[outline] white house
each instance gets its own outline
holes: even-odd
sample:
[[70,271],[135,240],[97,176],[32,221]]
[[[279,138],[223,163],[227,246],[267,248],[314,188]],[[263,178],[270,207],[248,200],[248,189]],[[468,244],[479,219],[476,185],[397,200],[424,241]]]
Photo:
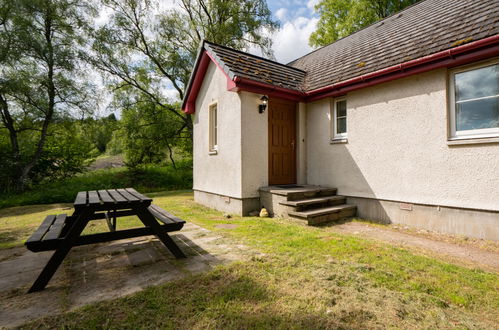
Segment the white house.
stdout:
[[426,0],[287,64],[282,64],[205,41],[202,45],[182,106],[185,112],[194,115],[194,189],[196,201],[220,210],[244,215],[265,205],[274,215],[302,218],[313,224],[356,214],[360,217],[475,237],[499,240],[499,2],[495,0]]

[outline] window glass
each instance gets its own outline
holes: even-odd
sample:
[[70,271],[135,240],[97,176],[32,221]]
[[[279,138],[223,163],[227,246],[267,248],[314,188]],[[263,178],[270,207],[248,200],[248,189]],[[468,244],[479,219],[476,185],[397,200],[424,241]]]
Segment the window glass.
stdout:
[[455,81],[456,101],[462,101],[499,94],[499,64],[465,72],[455,74]]
[[481,68],[460,73],[456,73],[454,77],[455,87],[455,127],[456,131],[487,129],[499,127],[499,64],[494,65]]
[[218,149],[217,134],[217,105],[215,104],[210,106],[209,111],[209,150],[211,151],[215,151]]
[[339,100],[335,102],[334,127],[334,134],[333,138],[335,137],[342,138],[346,137],[347,129],[347,104],[346,100]]

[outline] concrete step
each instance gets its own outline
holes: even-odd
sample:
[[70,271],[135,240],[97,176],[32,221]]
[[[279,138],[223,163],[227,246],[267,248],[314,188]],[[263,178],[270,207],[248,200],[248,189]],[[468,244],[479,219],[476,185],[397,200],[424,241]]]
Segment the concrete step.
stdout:
[[288,212],[288,216],[296,218],[303,219],[307,221],[309,225],[315,225],[324,223],[332,221],[336,221],[345,218],[355,216],[356,212],[356,205],[341,204],[343,205],[339,205],[304,211],[292,211]]
[[329,196],[312,198],[300,200],[279,202],[279,204],[291,207],[293,207],[295,211],[300,211],[309,210],[315,208],[345,204],[347,198],[343,196],[333,195],[334,196]]
[[318,187],[319,188],[308,189],[304,189],[300,191],[291,191],[286,194],[287,200],[288,201],[296,201],[310,198],[321,197],[332,196],[336,195],[338,189],[334,188]]

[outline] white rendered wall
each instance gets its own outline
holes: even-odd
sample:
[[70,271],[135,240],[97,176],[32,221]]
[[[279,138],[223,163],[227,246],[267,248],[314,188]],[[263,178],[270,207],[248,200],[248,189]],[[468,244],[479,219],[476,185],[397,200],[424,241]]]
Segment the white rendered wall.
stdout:
[[258,107],[261,103],[260,99],[262,95],[245,92],[239,93],[241,104],[241,116],[242,122],[241,126],[242,146],[242,197],[245,198],[259,197],[258,188],[268,185],[268,110],[261,114],[259,114]]
[[[195,113],[193,117],[193,160],[194,164],[193,175],[193,189],[238,198],[242,198],[241,149],[241,102],[238,93],[226,91],[227,80],[222,71],[215,64],[210,63],[196,101]],[[214,155],[209,155],[209,105],[217,101],[218,141],[218,153]]]
[[330,99],[307,104],[307,173],[308,183],[338,187],[338,194],[424,204],[499,211],[499,144],[448,146],[447,141],[447,74],[445,68],[352,92],[347,95],[348,115],[348,144],[330,144]]

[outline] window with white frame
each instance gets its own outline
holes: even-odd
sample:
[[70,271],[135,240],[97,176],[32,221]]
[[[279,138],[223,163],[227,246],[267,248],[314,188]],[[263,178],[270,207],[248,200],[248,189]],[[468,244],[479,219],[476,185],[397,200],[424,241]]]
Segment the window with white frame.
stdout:
[[450,78],[450,124],[451,138],[495,137],[499,135],[499,61],[497,61],[479,66],[470,67],[463,69],[459,69],[451,71]]
[[209,105],[209,152],[216,153],[218,149],[217,132],[217,105],[216,103]]
[[334,100],[332,122],[332,139],[345,139],[347,136],[347,103],[346,98],[340,98]]

